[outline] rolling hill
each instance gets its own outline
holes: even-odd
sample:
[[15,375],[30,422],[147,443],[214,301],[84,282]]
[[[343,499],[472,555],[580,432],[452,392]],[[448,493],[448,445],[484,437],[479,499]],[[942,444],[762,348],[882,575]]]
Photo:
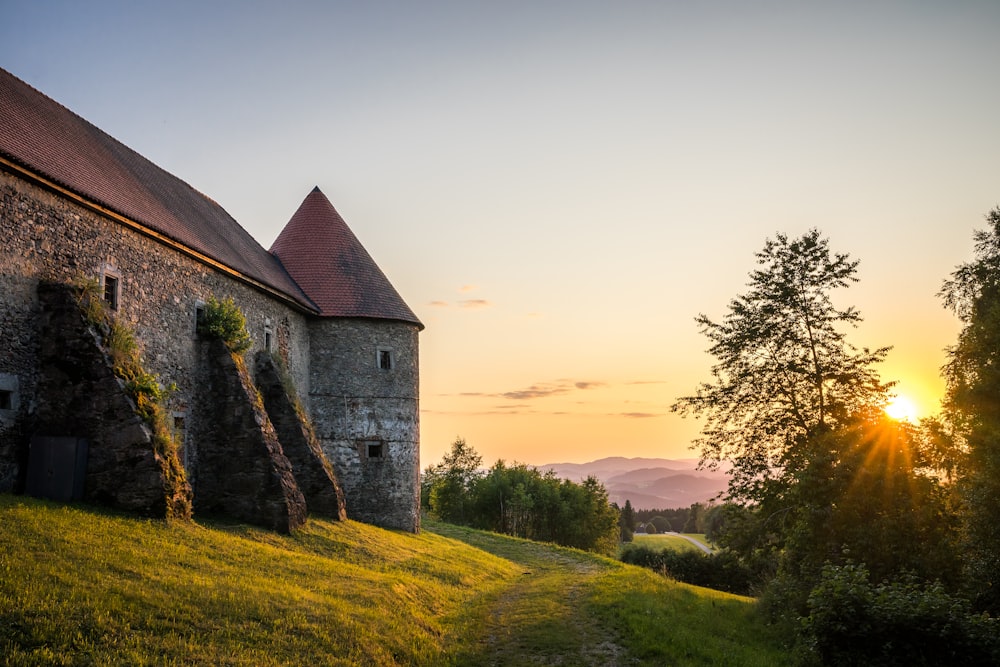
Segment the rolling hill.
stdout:
[[629,458],[623,457],[608,457],[585,463],[555,463],[538,466],[540,471],[553,470],[558,477],[578,482],[589,476],[594,476],[604,484],[611,501],[622,506],[627,499],[635,509],[661,509],[687,507],[696,502],[709,502],[727,489],[728,476],[724,471],[698,469],[696,459]]

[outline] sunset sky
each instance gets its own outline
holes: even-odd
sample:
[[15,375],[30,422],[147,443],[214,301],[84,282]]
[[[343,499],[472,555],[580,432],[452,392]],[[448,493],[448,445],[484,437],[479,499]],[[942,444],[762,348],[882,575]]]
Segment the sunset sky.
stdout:
[[895,346],[881,372],[926,415],[936,412],[943,387],[938,371],[959,326],[935,294],[955,265],[971,258],[973,233],[1000,198],[1000,2],[544,2],[211,2],[61,2],[0,0],[0,65],[217,201],[267,247],[316,184],[326,194],[426,326],[421,338],[422,466],[436,462],[459,435],[485,458],[538,464],[619,456],[688,457],[699,422],[669,413],[670,403],[708,379],[711,358],[693,320],[699,312],[720,319],[729,300],[744,290],[755,252],[778,231],[796,236],[815,226],[830,238],[832,249],[861,260],[860,283],[835,297],[837,304],[858,306],[866,322],[849,336],[856,346]]

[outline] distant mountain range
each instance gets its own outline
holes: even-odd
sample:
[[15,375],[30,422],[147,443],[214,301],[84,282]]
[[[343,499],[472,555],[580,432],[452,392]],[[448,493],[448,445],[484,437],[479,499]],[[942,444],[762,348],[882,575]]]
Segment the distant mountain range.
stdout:
[[611,501],[623,506],[627,498],[635,509],[666,509],[687,507],[697,502],[707,502],[726,490],[729,478],[724,471],[697,470],[697,459],[630,458],[620,457],[609,457],[586,463],[555,463],[536,466],[542,471],[553,470],[557,476],[577,482],[593,475],[604,484]]

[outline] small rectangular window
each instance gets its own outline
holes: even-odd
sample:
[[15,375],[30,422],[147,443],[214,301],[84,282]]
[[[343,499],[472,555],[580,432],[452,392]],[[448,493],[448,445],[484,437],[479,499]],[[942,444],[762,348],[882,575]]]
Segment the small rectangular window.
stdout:
[[383,450],[383,443],[367,443],[367,458],[372,459],[380,459],[384,457]]
[[206,313],[205,308],[206,304],[200,300],[195,303],[195,332],[198,333],[204,324]]
[[378,369],[391,370],[393,367],[393,358],[392,351],[387,349],[380,349],[378,352]]
[[0,410],[13,410],[13,392],[9,390],[0,390]]
[[103,299],[111,310],[117,311],[119,306],[119,297],[120,281],[117,277],[105,274],[104,281]]

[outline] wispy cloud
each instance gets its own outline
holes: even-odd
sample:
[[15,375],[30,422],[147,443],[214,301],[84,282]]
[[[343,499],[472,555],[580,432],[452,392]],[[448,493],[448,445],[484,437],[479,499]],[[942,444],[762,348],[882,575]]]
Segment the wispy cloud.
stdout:
[[435,300],[428,303],[429,306],[434,307],[449,307],[450,305],[447,301]]
[[526,389],[516,390],[502,393],[498,396],[512,400],[529,400],[567,393],[570,389],[565,386],[552,386],[533,385]]
[[606,386],[606,382],[559,380],[553,383],[536,383],[525,389],[514,390],[502,393],[498,395],[511,400],[529,400],[565,394],[575,390],[586,390]]
[[662,416],[664,415],[656,413],[638,412],[625,412],[618,415],[623,417],[637,419],[653,418]]
[[463,309],[481,309],[490,307],[492,305],[490,301],[483,299],[470,299],[466,300],[462,300],[458,302],[459,307]]
[[478,289],[479,287],[473,284],[467,284],[458,289],[460,293],[466,293],[474,291]]
[[578,381],[573,384],[577,389],[584,390],[598,388],[606,386],[606,383],[602,382],[582,381]]

